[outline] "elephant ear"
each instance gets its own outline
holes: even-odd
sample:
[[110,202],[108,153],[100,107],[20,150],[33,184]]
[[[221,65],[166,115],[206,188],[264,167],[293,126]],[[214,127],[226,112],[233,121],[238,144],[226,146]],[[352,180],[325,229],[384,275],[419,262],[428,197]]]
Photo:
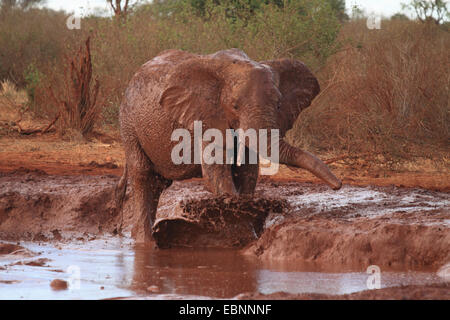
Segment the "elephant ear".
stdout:
[[282,134],[283,134],[289,129],[290,129],[301,111],[309,106],[314,98],[320,91],[320,87],[318,81],[307,67],[300,61],[292,59],[279,59],[277,60],[263,61],[259,63],[269,66],[275,74],[275,78],[282,96],[280,110],[280,115]]
[[225,127],[226,122],[224,113],[219,103],[222,84],[221,80],[216,75],[215,67],[200,59],[196,58],[184,62],[177,65],[172,73],[168,75],[165,88],[161,94],[159,102],[165,113],[171,116],[182,127],[190,130],[193,129],[194,121],[201,120],[206,127],[212,127],[220,129],[220,125]]

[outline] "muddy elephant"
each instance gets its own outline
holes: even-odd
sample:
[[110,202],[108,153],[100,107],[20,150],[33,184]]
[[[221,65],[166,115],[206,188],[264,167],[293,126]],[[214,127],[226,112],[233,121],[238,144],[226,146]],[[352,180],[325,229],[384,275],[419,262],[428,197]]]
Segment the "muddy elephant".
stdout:
[[[125,93],[119,116],[121,135],[125,149],[126,163],[123,174],[116,188],[117,207],[121,207],[126,190],[128,178],[132,186],[133,210],[137,218],[131,233],[137,242],[145,242],[152,239],[152,228],[160,195],[174,180],[203,177],[206,187],[216,195],[228,195],[236,196],[253,193],[256,185],[260,163],[237,162],[220,164],[216,163],[173,163],[172,152],[177,143],[172,138],[173,130],[183,128],[192,133],[195,121],[200,121],[203,129],[213,128],[225,133],[226,129],[279,129],[278,141],[279,163],[306,169],[324,181],[335,190],[341,188],[341,181],[335,177],[325,164],[312,154],[289,145],[283,138],[303,109],[309,106],[320,90],[318,81],[303,63],[297,60],[285,59],[257,62],[253,61],[243,52],[237,49],[230,49],[207,55],[199,55],[177,50],[165,51],[143,65],[133,77]],[[245,157],[249,158],[250,146],[245,143]]]

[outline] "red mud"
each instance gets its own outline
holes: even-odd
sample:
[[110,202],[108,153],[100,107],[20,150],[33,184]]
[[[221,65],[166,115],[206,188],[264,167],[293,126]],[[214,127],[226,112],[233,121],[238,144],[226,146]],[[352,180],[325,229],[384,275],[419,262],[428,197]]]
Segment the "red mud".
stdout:
[[113,232],[115,227],[114,221],[115,213],[112,198],[112,189],[117,180],[116,176],[52,176],[32,171],[24,174],[3,174],[0,178],[0,238],[6,240],[32,240],[36,241],[55,240],[71,240],[79,238],[90,239],[103,232]]
[[267,216],[271,213],[281,214],[290,208],[285,200],[256,197],[245,199],[221,197],[212,198],[211,194],[202,189],[202,184],[191,182],[188,190],[184,184],[176,184],[165,192],[161,199],[154,228],[154,236],[158,247],[218,247],[223,248],[242,247],[257,239],[262,234]]
[[10,254],[14,254],[16,252],[23,250],[24,248],[18,245],[11,244],[7,243],[0,243],[0,255]]
[[34,256],[36,254],[29,250],[19,245],[8,243],[0,243],[0,257],[9,256],[14,256],[15,258],[30,257]]
[[[424,269],[436,270],[450,260],[450,243],[448,194],[420,189],[405,189],[393,187],[372,187],[364,188],[347,186],[338,192],[331,191],[325,186],[306,183],[264,181],[259,184],[254,198],[242,201],[224,198],[211,198],[200,181],[175,182],[162,196],[155,226],[155,237],[161,246],[220,247],[245,247],[243,253],[267,261],[288,261],[311,265],[322,271],[359,269],[372,264],[391,269]],[[77,239],[91,240],[104,233],[115,234],[119,218],[114,207],[112,189],[117,181],[116,176],[53,176],[38,172],[28,172],[24,174],[3,174],[0,178],[0,238],[5,240],[66,241]],[[125,204],[124,228],[126,232],[130,230],[134,220],[130,213],[128,200]]]
[[413,269],[429,267],[436,268],[448,262],[450,257],[449,194],[420,189],[389,187],[372,187],[362,188],[347,186],[335,193],[327,191],[323,186],[313,185],[301,185],[294,183],[271,183],[272,188],[280,190],[280,198],[286,197],[294,199],[291,216],[283,221],[272,223],[262,236],[246,250],[246,254],[254,254],[265,260],[289,260],[309,262],[324,267],[326,271],[336,266],[345,266],[352,268],[363,265],[375,264],[379,266],[392,269],[403,268]]
[[419,286],[406,286],[385,288],[376,290],[367,290],[350,294],[338,295],[316,294],[307,293],[303,294],[290,294],[281,292],[265,295],[260,293],[242,294],[238,296],[238,299],[247,300],[450,300],[450,286],[447,282],[442,284]]
[[50,287],[54,290],[64,290],[68,289],[68,283],[64,280],[59,279],[55,279],[50,283]]

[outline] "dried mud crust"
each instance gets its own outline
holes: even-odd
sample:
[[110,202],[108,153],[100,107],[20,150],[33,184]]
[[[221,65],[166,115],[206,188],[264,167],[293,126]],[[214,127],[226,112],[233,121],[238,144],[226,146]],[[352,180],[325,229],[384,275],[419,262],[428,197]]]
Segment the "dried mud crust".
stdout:
[[447,193],[418,189],[411,189],[392,187],[371,187],[365,188],[346,186],[337,192],[329,191],[325,186],[304,184],[271,182],[259,192],[277,192],[280,198],[286,198],[291,205],[291,213],[282,217],[273,217],[266,221],[266,227],[261,237],[243,250],[244,254],[268,261],[299,261],[314,266],[323,271],[334,271],[335,267],[353,269],[374,264],[386,269],[418,269],[428,268],[435,270],[450,261],[450,201]]
[[[223,198],[214,198],[204,189],[201,181],[175,182],[161,197],[155,224],[155,237],[160,246],[198,246],[233,247],[246,245],[242,252],[247,255],[269,261],[291,261],[311,263],[321,271],[365,267],[374,263],[382,268],[437,269],[450,261],[450,205],[448,193],[427,190],[392,187],[368,187],[346,186],[336,192],[323,185],[308,183],[263,180],[259,183],[254,198],[245,201]],[[113,189],[118,180],[117,176],[58,176],[48,175],[44,172],[23,170],[12,174],[0,174],[0,240],[45,240],[68,241],[76,239],[92,239],[103,233],[115,234],[119,219],[114,204]],[[128,193],[124,207],[124,232],[130,231],[134,221],[131,211]]]
[[416,285],[396,287],[392,287],[373,290],[367,290],[350,294],[338,295],[316,294],[309,293],[301,294],[292,294],[281,292],[266,295],[259,293],[240,294],[237,298],[243,300],[450,300],[450,283],[444,283],[442,284],[435,284],[420,286]]
[[210,194],[203,193],[200,197],[184,199],[170,204],[172,198],[170,194],[176,192],[179,186],[169,191],[162,200],[162,204],[159,209],[157,215],[158,219],[155,224],[153,235],[159,248],[173,247],[241,247],[257,239],[263,231],[265,221],[269,213],[281,214],[289,208],[286,200],[263,198],[243,198],[239,199],[223,197],[212,198]]
[[[5,243],[0,241],[0,262],[11,259],[14,260],[27,259],[38,255],[38,253],[34,252],[24,247],[17,244],[9,243]],[[32,265],[37,265],[40,263],[44,263],[48,261],[37,259],[39,260],[33,261],[25,261],[27,262],[20,261],[24,264],[34,266]],[[0,265],[0,270],[7,270],[8,265]],[[16,263],[19,264],[19,262]]]
[[0,239],[7,240],[35,240],[33,241],[88,239],[104,232],[113,233],[117,223],[117,216],[112,195],[112,191],[117,180],[116,176],[56,176],[48,175],[41,170],[29,170],[23,169],[10,174],[0,174]]
[[4,243],[0,242],[0,257],[4,257],[6,255],[12,255],[29,256],[33,256],[34,254],[29,250],[19,245],[10,243]]

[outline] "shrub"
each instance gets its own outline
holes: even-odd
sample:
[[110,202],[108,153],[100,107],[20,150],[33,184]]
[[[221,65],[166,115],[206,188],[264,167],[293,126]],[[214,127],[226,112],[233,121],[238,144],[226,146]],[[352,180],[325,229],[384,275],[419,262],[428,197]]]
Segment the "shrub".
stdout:
[[68,61],[66,76],[63,89],[55,93],[52,87],[48,88],[50,96],[59,109],[60,131],[64,134],[67,129],[73,129],[79,131],[84,138],[89,135],[92,131],[101,111],[98,101],[100,82],[96,79],[92,85],[92,69],[90,49],[90,37],[85,41],[85,49],[81,45],[75,57]]
[[25,81],[26,85],[25,86],[26,90],[31,102],[34,102],[36,89],[39,85],[43,79],[43,75],[38,69],[35,65],[34,63],[30,63],[24,72],[24,76],[23,77]]
[[[48,87],[52,87],[59,100],[69,102],[68,98],[62,96],[66,93],[67,56],[76,49],[80,40],[90,36],[93,77],[101,80],[102,92],[100,99],[95,104],[95,120],[102,113],[104,122],[117,124],[117,114],[128,82],[140,66],[163,50],[175,48],[205,54],[233,47],[241,48],[255,61],[289,56],[304,61],[318,77],[322,88],[321,94],[314,100],[313,105],[302,113],[287,138],[296,145],[317,150],[356,153],[381,153],[390,157],[410,157],[414,155],[428,155],[431,148],[448,147],[449,135],[449,95],[450,77],[448,73],[450,42],[448,22],[439,26],[400,19],[383,20],[381,30],[368,30],[365,19],[341,23],[336,16],[341,1],[301,0],[282,1],[234,0],[230,1],[206,0],[157,1],[138,7],[119,23],[112,19],[92,16],[82,20],[81,30],[67,30],[65,13],[42,9],[21,10],[14,7],[6,12],[0,9],[0,80],[8,78],[20,88],[26,88],[33,101],[33,109],[37,115],[52,118],[59,114],[61,106],[50,102]],[[92,122],[84,127],[92,130]]]
[[290,133],[290,139],[299,145],[314,146],[318,149],[329,150],[335,149],[348,152],[360,152],[381,153],[387,156],[408,158],[415,155],[429,156],[430,148],[447,145],[450,140],[449,96],[450,76],[446,67],[450,64],[450,36],[436,25],[422,25],[414,22],[394,21],[382,21],[382,30],[370,30],[354,23],[347,25],[343,32],[344,37],[353,37],[352,42],[333,58],[319,74],[323,91],[310,108],[300,115],[295,127]]
[[17,8],[11,8],[7,10],[0,8],[0,80],[7,78],[12,79],[18,86],[22,87],[26,86],[27,82],[25,78],[29,73],[30,66],[35,69],[31,71],[40,70],[49,64],[54,64],[58,58],[62,56],[66,47],[73,41],[73,36],[65,26],[65,21],[66,15],[60,12],[42,9],[32,9],[24,10]]

